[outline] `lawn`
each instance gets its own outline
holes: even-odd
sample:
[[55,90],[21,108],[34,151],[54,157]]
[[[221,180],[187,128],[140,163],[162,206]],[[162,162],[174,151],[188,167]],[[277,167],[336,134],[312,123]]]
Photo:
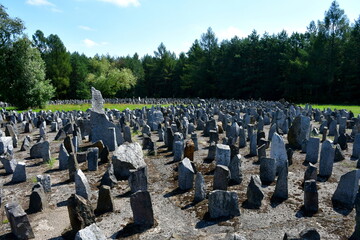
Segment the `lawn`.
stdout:
[[[356,117],[359,113],[360,115],[360,106],[350,105],[325,105],[309,104],[313,107],[311,108],[316,108],[322,110],[329,108],[333,110],[336,109],[338,110],[345,109],[349,111],[352,111]],[[305,107],[305,104],[299,104],[300,106]]]

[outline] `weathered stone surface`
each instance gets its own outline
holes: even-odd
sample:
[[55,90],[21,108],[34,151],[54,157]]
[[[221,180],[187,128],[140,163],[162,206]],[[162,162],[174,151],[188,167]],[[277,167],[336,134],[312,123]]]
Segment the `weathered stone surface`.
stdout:
[[318,212],[318,205],[319,205],[317,188],[316,184],[316,180],[312,179],[310,180],[306,180],[304,184],[304,205],[305,213],[310,214],[312,214]]
[[44,174],[46,175],[38,175],[36,176],[37,182],[41,183],[41,184],[43,188],[45,193],[47,193],[51,192],[51,176],[48,174]]
[[240,212],[238,204],[238,197],[236,192],[225,191],[221,190],[213,190],[209,195],[208,209],[210,217],[210,218],[229,217],[236,216],[240,216]]
[[31,140],[30,136],[26,136],[24,139],[23,143],[22,143],[20,151],[28,151],[30,148]]
[[216,149],[215,156],[216,164],[219,165],[229,166],[231,154],[230,147],[227,145],[220,144],[216,144]]
[[359,159],[360,157],[360,133],[358,133],[355,135],[355,139],[353,145],[353,147],[352,156],[350,156],[354,159]]
[[247,207],[250,208],[254,208],[256,209],[261,207],[261,201],[263,200],[264,196],[264,195],[261,189],[261,182],[259,176],[255,175],[252,175],[247,190]]
[[309,138],[308,144],[307,145],[306,156],[305,161],[315,164],[317,163],[319,155],[320,139],[318,138]]
[[146,166],[146,164],[143,158],[143,153],[141,147],[138,143],[125,143],[117,148],[114,152],[113,154],[112,161],[114,168],[114,172],[117,179],[127,179],[130,175],[130,170],[133,169],[138,169],[138,168]]
[[154,225],[154,220],[152,204],[150,195],[148,191],[138,191],[134,193],[133,193],[130,198],[130,203],[133,214],[134,224],[144,226],[149,226],[149,227]]
[[135,170],[130,170],[130,175],[128,180],[130,188],[132,193],[139,191],[139,190],[143,191],[147,191],[148,189],[147,171],[147,167],[145,166],[143,167],[141,167]]
[[194,157],[195,147],[193,140],[189,139],[191,140],[187,140],[185,145],[184,154],[184,158],[189,158],[190,161],[194,161]]
[[275,159],[277,167],[277,172],[279,172],[280,168],[281,168],[286,164],[287,166],[287,155],[285,145],[282,137],[276,133],[274,133],[272,138],[271,145],[270,154],[270,158],[271,158]]
[[279,171],[274,193],[272,197],[275,200],[283,200],[288,198],[288,167],[286,163]]
[[95,223],[95,217],[90,201],[82,197],[75,194],[73,194],[68,198],[67,202],[68,214],[69,214],[70,222],[71,226],[74,231],[78,231],[94,223]]
[[89,148],[87,154],[87,160],[88,170],[91,171],[97,171],[98,169],[98,160],[99,152],[98,148]]
[[320,156],[319,169],[319,175],[326,178],[331,176],[333,167],[334,160],[335,150],[331,141],[327,140],[322,143]]
[[101,185],[106,185],[112,188],[116,185],[117,181],[116,176],[115,177],[113,166],[111,162],[108,167],[101,180]]
[[50,150],[50,146],[48,141],[43,141],[45,142],[40,142],[33,145],[30,150],[30,157],[33,158],[42,158],[44,162],[48,162],[49,161],[51,157]]
[[360,239],[360,193],[358,190],[355,200],[355,206],[356,212],[355,219],[356,223],[354,232],[349,239],[352,240],[356,240]]
[[296,149],[301,149],[301,146],[304,139],[309,139],[310,129],[310,118],[305,116],[299,115],[301,116],[297,116],[290,127],[287,137],[288,137],[288,141],[290,145]]
[[254,134],[252,136],[251,134],[250,143],[250,156],[257,156],[257,136],[258,135]]
[[7,156],[5,157],[0,157],[0,160],[3,165],[3,166],[5,169],[6,174],[10,174],[14,172],[17,164],[18,163],[17,160],[13,159],[13,157],[11,156]]
[[304,181],[311,180],[317,180],[317,167],[314,165],[310,163],[309,164],[304,174]]
[[241,165],[242,164],[241,159],[242,158],[240,154],[236,154],[231,158],[229,166],[230,176],[230,180],[234,183],[239,184],[242,182],[243,178],[242,170]]
[[215,142],[211,142],[208,149],[208,154],[206,158],[209,161],[213,161],[215,159],[216,153],[216,146]]
[[338,162],[344,160],[345,158],[345,156],[341,149],[340,145],[338,144],[335,145],[334,161],[334,162]]
[[180,189],[183,190],[187,190],[193,188],[194,174],[194,170],[190,161],[187,157],[180,162],[178,169],[178,175],[179,173],[178,180],[178,184]]
[[101,185],[99,189],[98,199],[97,203],[97,207],[95,211],[97,214],[101,214],[114,211],[114,206],[113,199],[111,193],[110,187],[105,185]]
[[196,173],[195,182],[195,189],[194,198],[194,202],[199,202],[205,199],[206,197],[206,187],[204,178],[201,173],[202,172],[198,172]]
[[358,191],[359,188],[360,170],[353,170],[341,176],[340,180],[336,189],[332,197],[332,202],[334,207],[341,208],[352,209],[354,206],[356,195]]
[[78,169],[75,174],[75,184],[76,194],[86,199],[90,199],[91,195],[91,193],[90,186],[86,177],[82,171],[80,170],[82,169]]
[[29,212],[34,213],[42,211],[47,208],[48,204],[46,195],[45,195],[42,184],[39,184],[35,185],[30,196],[29,207]]
[[338,139],[338,143],[340,146],[342,150],[346,150],[348,147],[347,143],[347,139],[345,135],[346,134],[340,134],[339,138]]
[[11,182],[14,183],[25,182],[27,178],[26,171],[26,166],[24,162],[18,162],[15,168],[12,178]]
[[79,167],[76,156],[74,153],[70,153],[68,160],[68,164],[69,178],[70,181],[74,181],[75,177],[75,175],[76,171],[80,168]]
[[74,240],[104,240],[108,239],[106,237],[99,227],[94,223],[92,224],[77,232],[77,233]]
[[5,211],[10,224],[12,233],[14,234],[16,238],[21,239],[30,239],[35,238],[32,228],[28,219],[27,215],[20,205],[17,203],[13,202],[5,205]]
[[217,165],[214,172],[213,185],[213,190],[227,190],[228,184],[230,177],[230,172],[227,166],[221,165]]
[[275,179],[276,175],[276,163],[275,159],[271,158],[262,158],[260,161],[260,179],[263,184],[268,184],[272,183]]
[[182,160],[183,158],[184,149],[184,145],[183,141],[175,141],[174,144],[173,148],[174,156],[174,161],[177,162]]

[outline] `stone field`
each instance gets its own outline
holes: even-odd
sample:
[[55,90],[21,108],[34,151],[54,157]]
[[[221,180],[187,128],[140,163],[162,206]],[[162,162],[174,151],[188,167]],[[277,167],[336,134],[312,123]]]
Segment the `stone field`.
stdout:
[[166,107],[156,106],[134,110],[108,110],[103,108],[104,101],[99,91],[92,89],[92,108],[85,112],[28,112],[0,111],[0,206],[0,239],[221,239],[360,239],[360,198],[358,194],[360,171],[360,118],[345,110],[336,111],[312,109],[310,105],[303,108],[284,102],[218,100],[193,100],[185,104],[179,103]]

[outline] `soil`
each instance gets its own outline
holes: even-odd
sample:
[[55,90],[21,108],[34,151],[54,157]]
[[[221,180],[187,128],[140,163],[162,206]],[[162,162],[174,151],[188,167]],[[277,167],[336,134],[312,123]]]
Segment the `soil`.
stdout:
[[[334,163],[333,174],[327,181],[323,182],[318,181],[319,207],[319,212],[310,217],[304,215],[302,211],[303,201],[303,193],[302,184],[304,172],[306,168],[304,161],[306,154],[294,150],[293,163],[289,168],[288,180],[289,192],[289,198],[281,203],[273,204],[270,200],[275,188],[275,183],[261,188],[265,195],[260,209],[249,209],[242,207],[246,199],[246,191],[251,175],[259,174],[259,166],[256,162],[258,157],[248,157],[249,151],[249,141],[246,148],[239,149],[242,156],[243,182],[239,185],[231,185],[228,190],[237,191],[241,215],[230,219],[209,220],[207,199],[197,204],[193,202],[194,190],[183,192],[177,188],[177,163],[172,161],[173,157],[162,142],[157,142],[158,136],[154,131],[151,138],[156,142],[157,156],[148,156],[144,150],[144,159],[148,166],[149,191],[151,195],[156,225],[149,229],[135,229],[132,225],[132,213],[129,200],[130,190],[127,181],[119,181],[112,191],[116,211],[95,217],[97,224],[107,237],[113,239],[121,238],[130,239],[223,239],[228,232],[235,232],[249,239],[282,239],[285,232],[298,233],[306,228],[316,228],[322,239],[346,239],[352,234],[355,224],[355,210],[349,212],[333,209],[331,198],[342,175],[356,168],[356,161],[350,160],[352,149],[352,143],[345,152],[346,160]],[[29,159],[29,151],[25,152],[20,151],[21,144],[26,134],[19,134],[19,147],[15,149],[15,159],[26,162],[27,182],[15,184],[10,183],[12,175],[7,175],[4,168],[0,167],[0,185],[3,185],[3,196],[1,210],[0,239],[14,239],[10,227],[5,215],[3,206],[7,203],[13,201],[18,201],[24,210],[28,209],[31,190],[36,181],[36,174],[51,174],[52,192],[48,194],[49,208],[39,213],[28,214],[36,239],[63,239],[62,235],[70,229],[70,224],[67,207],[67,200],[75,190],[74,183],[68,183],[68,170],[58,170],[58,160],[53,166],[43,163],[41,159]],[[204,176],[208,192],[212,191],[213,171],[216,163],[206,161],[208,142],[208,138],[203,137],[201,132],[197,130],[199,146],[199,150],[195,152],[194,161],[197,168]],[[92,191],[91,203],[96,209],[99,182],[108,165],[103,163],[96,172],[87,171],[87,164],[81,162],[80,166],[89,181]],[[57,158],[61,141],[50,141],[52,157]],[[39,137],[37,128],[30,136],[35,140]],[[142,142],[142,136],[133,136],[134,141]],[[48,132],[48,139],[53,140],[56,134]],[[270,127],[265,126],[266,137]],[[220,143],[225,134],[221,133],[220,138]],[[312,121],[313,127],[318,125]],[[271,149],[267,149],[268,157]]]

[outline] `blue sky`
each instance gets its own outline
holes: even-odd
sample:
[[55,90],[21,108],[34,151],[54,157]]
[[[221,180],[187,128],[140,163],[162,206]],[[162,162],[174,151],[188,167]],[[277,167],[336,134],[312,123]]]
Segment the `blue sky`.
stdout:
[[[97,54],[109,54],[113,56],[121,56],[132,55],[136,52],[141,56],[153,53],[162,41],[168,49],[176,53],[187,52],[195,39],[199,39],[202,33],[206,32],[207,28],[211,27],[220,41],[224,39],[229,39],[236,35],[240,37],[245,37],[251,33],[254,28],[261,36],[265,31],[271,34],[278,33],[284,29],[290,34],[294,31],[304,32],[311,20],[323,20],[325,11],[329,9],[332,0],[303,0],[299,1],[279,0],[0,0],[11,17],[18,17],[25,22],[26,32],[29,37],[39,28],[46,35],[57,34],[70,52],[77,51],[91,57]],[[344,9],[351,23],[360,16],[360,0],[338,0],[340,8]]]

